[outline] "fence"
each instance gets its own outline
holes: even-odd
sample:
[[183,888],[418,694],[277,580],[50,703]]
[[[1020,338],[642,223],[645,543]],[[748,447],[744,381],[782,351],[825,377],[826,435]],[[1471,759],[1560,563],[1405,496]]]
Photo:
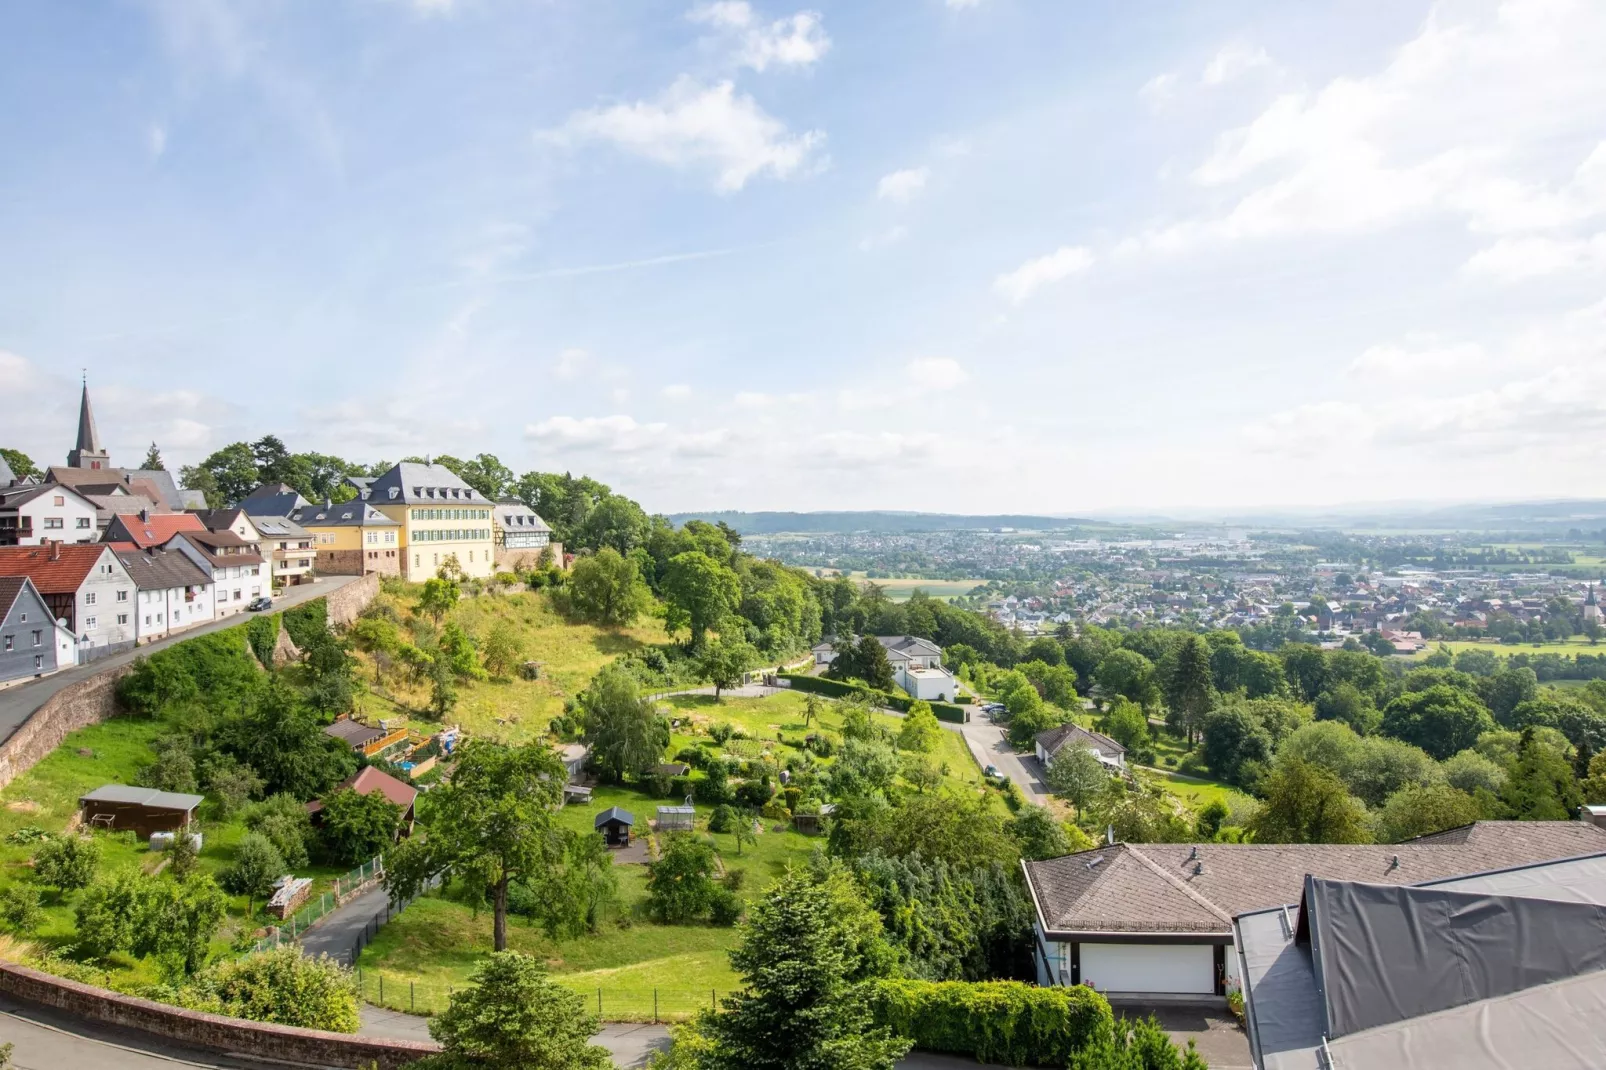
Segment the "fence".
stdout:
[[272,934],[257,941],[251,949],[252,953],[279,946],[283,943],[293,941],[315,923],[342,905],[341,901],[363,886],[384,876],[382,856],[377,856],[367,863],[335,879],[332,891],[325,892],[283,921]]
[[[710,990],[641,988],[637,989],[598,987],[566,982],[562,976],[552,976],[551,980],[586,998],[586,1009],[608,1022],[669,1022],[689,1019],[704,1010],[717,1009],[721,998],[728,994]],[[415,1014],[436,1014],[446,1009],[452,994],[468,985],[404,977],[372,969],[358,969],[356,973],[361,1000],[370,1004]]]

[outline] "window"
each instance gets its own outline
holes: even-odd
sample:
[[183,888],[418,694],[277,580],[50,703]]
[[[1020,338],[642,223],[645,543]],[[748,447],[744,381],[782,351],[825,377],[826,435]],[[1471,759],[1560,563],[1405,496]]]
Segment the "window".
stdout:
[[4,637],[4,650],[9,651],[13,650],[14,646],[14,637],[9,635]]
[[92,606],[96,604],[97,600],[97,594],[94,592],[87,592],[85,595],[85,606]]
[[232,594],[233,600],[238,601],[241,599],[241,589],[234,589]]
[[126,626],[129,621],[129,615],[125,613],[126,614],[118,614],[116,619],[118,625]]
[[475,559],[474,556],[474,551],[470,550],[469,553],[469,561],[472,565]]
[[161,624],[163,620],[163,614],[159,612],[156,615],[156,620],[158,624]]
[[415,553],[414,558],[414,568],[420,567],[420,554]]
[[150,614],[146,614],[144,618],[144,625],[148,627],[152,624],[152,618]]
[[43,525],[46,530],[59,530],[64,528],[64,519],[59,517],[46,517]]
[[96,628],[98,624],[98,621],[96,617],[90,616],[85,621],[85,629],[90,630]]
[[63,495],[55,495],[53,498],[53,506],[60,507],[65,505],[65,499]]
[[34,655],[34,667],[38,669],[42,668],[42,656],[38,655]]
[[118,590],[116,593],[116,602],[128,602],[128,590]]
[[21,614],[19,619],[21,623],[26,623],[28,619],[28,616],[26,612]]
[[91,523],[90,518],[85,517],[81,517],[76,519],[76,526],[78,529],[85,530],[91,528]]

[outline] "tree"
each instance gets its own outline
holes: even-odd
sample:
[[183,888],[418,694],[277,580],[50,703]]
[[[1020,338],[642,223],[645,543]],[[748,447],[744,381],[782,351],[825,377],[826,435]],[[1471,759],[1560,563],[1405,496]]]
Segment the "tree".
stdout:
[[1496,672],[1487,679],[1486,697],[1493,717],[1502,727],[1513,728],[1521,726],[1512,724],[1511,717],[1517,706],[1536,698],[1538,694],[1538,682],[1536,673],[1531,667],[1523,666],[1516,668],[1507,668]]
[[818,696],[809,692],[805,697],[803,716],[803,724],[805,729],[809,728],[812,724],[818,721],[823,705]]
[[857,645],[857,665],[861,678],[873,689],[890,692],[896,685],[890,662],[887,656],[886,649],[878,639],[870,635],[864,635],[859,638]]
[[40,883],[56,889],[59,896],[87,887],[93,879],[100,857],[100,844],[87,836],[63,835],[46,840],[33,855],[34,878]]
[[[187,468],[183,471],[185,485],[190,488],[208,490],[208,504],[218,506],[240,501],[261,483],[256,457],[251,446],[242,442],[236,442],[221,448],[203,460],[194,470]],[[211,487],[197,486],[197,482],[209,483]],[[217,498],[214,504],[211,494],[214,487]],[[192,480],[192,473],[199,478]]]
[[1263,782],[1264,803],[1249,825],[1259,843],[1364,843],[1370,841],[1365,805],[1349,794],[1341,780],[1329,771],[1295,758],[1290,760],[1280,760]]
[[1203,721],[1201,750],[1205,763],[1213,775],[1232,784],[1244,786],[1246,767],[1257,768],[1269,760],[1273,749],[1272,739],[1259,720],[1246,707],[1236,705],[1212,711]]
[[704,1070],[793,1070],[800,1067],[841,1068],[845,1070],[889,1070],[910,1049],[909,1041],[873,1024],[868,984],[875,971],[886,969],[886,953],[867,954],[867,943],[883,948],[880,918],[861,902],[848,877],[794,869],[780,878],[752,908],[739,946],[730,956],[746,987],[725,999],[723,1011],[705,1016],[698,1022],[711,1044],[702,1061]]
[[715,628],[739,605],[741,594],[740,581],[734,571],[700,551],[687,551],[670,558],[662,580],[663,592],[668,608],[666,627],[673,631],[687,629],[691,648],[700,647],[708,630]]
[[1213,705],[1215,697],[1208,646],[1200,636],[1190,634],[1177,648],[1175,662],[1166,684],[1166,697],[1170,712],[1190,745],[1194,742],[1196,729]]
[[[689,835],[668,836],[661,858],[648,864],[646,909],[653,918],[668,924],[680,924],[705,917],[711,905],[715,886],[712,878],[715,865],[714,848],[703,840]],[[747,819],[738,815],[736,825]]]
[[32,477],[42,479],[43,473],[28,455],[19,450],[8,448],[0,448],[0,457],[16,478],[21,479]]
[[190,977],[205,964],[210,943],[226,913],[227,899],[210,876],[193,874],[181,881],[158,878],[147,882],[139,911],[134,920],[130,950],[138,956],[156,955],[172,973]]
[[1475,750],[1470,749],[1458,753],[1445,761],[1441,769],[1448,784],[1470,795],[1476,795],[1480,789],[1493,795],[1498,795],[1506,782],[1506,773],[1503,767]]
[[607,547],[624,556],[645,542],[651,529],[651,524],[646,514],[636,502],[621,495],[609,494],[595,505],[586,515],[577,532],[576,546],[599,551]]
[[1075,840],[1066,826],[1045,807],[1026,804],[1021,807],[1007,824],[1009,833],[1019,846],[1022,858],[1029,860],[1041,860],[1060,857],[1093,845],[1078,828]]
[[[493,455],[481,452],[474,459],[464,462],[458,462],[458,467],[454,469],[457,475],[490,501],[500,500],[511,491],[516,479],[515,474]],[[444,463],[445,458],[439,458],[438,463]]]
[[1346,724],[1360,735],[1368,735],[1376,731],[1381,723],[1381,715],[1366,696],[1353,684],[1347,681],[1340,681],[1316,697],[1315,704],[1315,715],[1318,720],[1330,720]]
[[719,701],[723,690],[739,686],[746,670],[758,661],[760,654],[752,645],[740,640],[728,641],[722,638],[716,638],[706,643],[698,660],[699,673],[708,678],[715,688],[715,700]]
[[248,917],[254,914],[255,901],[271,896],[275,881],[289,871],[282,854],[267,837],[257,832],[250,832],[242,837],[236,848],[234,863],[221,874],[220,884],[232,894],[248,896]]
[[144,470],[166,470],[160,451],[153,440],[140,466]]
[[1569,820],[1582,799],[1567,759],[1537,740],[1534,728],[1524,728],[1501,799],[1517,820]]
[[427,664],[427,673],[432,685],[427,713],[434,720],[441,723],[454,708],[458,699],[456,676],[448,659],[443,656],[437,656],[430,659]]
[[1313,701],[1326,686],[1328,673],[1328,662],[1320,648],[1304,643],[1291,643],[1284,646],[1280,652],[1286,677],[1293,683],[1301,699],[1308,702]]
[[1123,697],[1146,709],[1158,703],[1159,689],[1156,680],[1154,663],[1136,651],[1120,648],[1110,652],[1099,662],[1094,674],[1097,684],[1106,695]]
[[1580,785],[1581,792],[1584,802],[1598,805],[1606,802],[1606,751],[1593,755],[1587,767],[1587,775]]
[[1109,783],[1111,775],[1108,769],[1088,748],[1072,744],[1064,747],[1049,762],[1044,774],[1044,781],[1051,791],[1072,802],[1080,813]]
[[567,588],[570,608],[578,619],[609,627],[626,627],[646,610],[651,601],[650,593],[640,577],[636,562],[611,547],[606,547],[596,553],[577,559],[571,572]]
[[91,958],[101,959],[131,946],[135,921],[143,904],[143,884],[148,878],[134,870],[125,869],[94,882],[86,888],[75,909],[78,950]]
[[438,626],[442,618],[452,611],[461,595],[461,589],[456,582],[439,577],[432,577],[425,581],[419,598],[418,609],[431,617]]
[[592,745],[592,760],[608,779],[621,784],[627,774],[638,775],[658,762],[669,742],[668,727],[651,700],[641,696],[635,678],[617,662],[605,667],[579,697],[578,703],[585,725],[584,740]]
[[224,960],[210,965],[195,978],[195,989],[217,998],[222,1013],[231,1017],[334,1032],[355,1033],[360,1025],[357,987],[352,972],[328,956],[308,957],[292,942],[239,958]]
[[1351,791],[1369,806],[1380,806],[1390,796],[1407,786],[1425,786],[1443,782],[1443,772],[1433,758],[1420,748],[1396,739],[1380,736],[1364,737],[1353,764],[1348,771],[1339,774]]
[[942,729],[929,703],[916,700],[911,706],[899,732],[898,745],[900,750],[922,753],[927,753],[940,746]]
[[337,864],[355,866],[368,861],[381,853],[394,842],[403,814],[402,808],[389,800],[379,791],[362,794],[351,788],[341,788],[323,799],[322,821],[319,833],[325,855]]
[[421,1070],[607,1070],[614,1065],[607,1049],[589,1042],[598,1029],[597,1019],[586,1011],[584,997],[549,980],[545,964],[530,956],[514,951],[499,951],[483,961],[471,978],[471,984],[453,992],[447,1009],[429,1020],[430,1035],[442,1045],[443,1051],[409,1064]]
[[482,645],[482,657],[485,670],[496,679],[509,679],[523,658],[523,642],[519,630],[506,620],[497,620],[490,628]]
[[887,793],[900,769],[897,757],[890,746],[880,742],[857,738],[849,738],[844,741],[842,750],[827,774],[827,789],[836,799],[849,799]]
[[250,766],[239,762],[229,755],[221,755],[207,763],[205,770],[205,783],[207,790],[216,800],[220,815],[226,819],[234,815],[254,797],[260,794],[265,786],[263,781]]
[[287,793],[305,801],[314,798],[356,770],[357,760],[348,746],[324,733],[317,717],[283,679],[274,675],[242,713],[224,722],[217,736],[221,749],[258,771],[268,790]]
[[14,883],[0,892],[0,924],[16,936],[26,937],[32,934],[44,920],[44,913],[41,907],[39,893],[28,884]]
[[1140,706],[1128,700],[1119,699],[1099,721],[1099,731],[1122,745],[1133,760],[1141,761],[1140,755],[1144,755],[1151,750],[1151,741],[1147,719]]
[[506,950],[507,889],[514,880],[529,881],[556,869],[564,851],[564,838],[555,822],[568,772],[557,754],[542,741],[512,748],[486,740],[471,740],[461,747],[459,764],[451,780],[429,794],[427,835],[411,837],[387,853],[385,883],[393,903],[412,898],[448,870],[475,897],[491,897],[494,950]]
[[744,809],[737,812],[736,819],[732,824],[731,831],[736,848],[737,855],[741,856],[744,843],[756,846],[757,837],[754,831],[755,814],[750,810]]
[[1440,761],[1474,744],[1482,733],[1494,729],[1495,723],[1487,708],[1468,692],[1446,684],[1439,684],[1422,691],[1402,694],[1388,705],[1384,712],[1382,732],[1418,746]]
[[1406,786],[1388,798],[1377,818],[1377,833],[1379,841],[1392,843],[1469,824],[1484,816],[1471,795],[1447,784]]

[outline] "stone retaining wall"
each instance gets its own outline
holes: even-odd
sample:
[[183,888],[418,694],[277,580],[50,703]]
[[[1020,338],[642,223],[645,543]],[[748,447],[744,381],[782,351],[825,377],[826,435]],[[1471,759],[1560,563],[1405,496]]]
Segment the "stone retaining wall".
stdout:
[[0,788],[4,787],[54,750],[70,732],[109,719],[117,712],[115,694],[118,682],[132,669],[126,665],[109,669],[67,686],[45,701],[0,747]]
[[364,1037],[248,1021],[179,1008],[74,982],[15,964],[0,962],[0,992],[22,1001],[47,1006],[82,1019],[136,1030],[183,1044],[225,1053],[311,1066],[358,1068],[377,1064],[378,1070],[394,1070],[440,1049],[432,1043]]
[[379,578],[377,574],[369,573],[326,595],[327,619],[331,626],[348,624],[356,620],[359,615],[373,600],[379,592]]

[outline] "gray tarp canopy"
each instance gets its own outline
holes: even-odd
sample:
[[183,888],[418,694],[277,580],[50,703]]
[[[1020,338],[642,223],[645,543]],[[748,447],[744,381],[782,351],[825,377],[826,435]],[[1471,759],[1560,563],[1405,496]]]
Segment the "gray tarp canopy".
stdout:
[[1424,1066],[1453,1066],[1460,1070],[1584,1070],[1606,1064],[1606,858],[1598,855],[1410,886],[1388,886],[1308,878],[1301,906],[1242,914],[1234,920],[1252,1047],[1261,1070],[1392,1070]]

